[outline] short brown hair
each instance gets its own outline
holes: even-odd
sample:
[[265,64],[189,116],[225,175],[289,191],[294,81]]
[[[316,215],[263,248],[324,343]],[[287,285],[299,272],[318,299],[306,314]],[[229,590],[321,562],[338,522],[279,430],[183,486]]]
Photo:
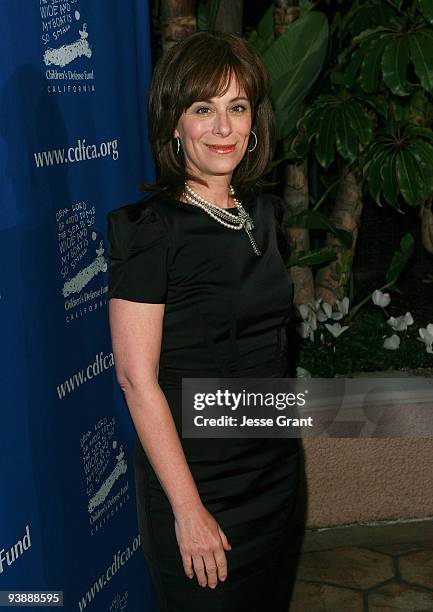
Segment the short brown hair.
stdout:
[[196,32],[173,46],[160,58],[155,67],[148,97],[148,123],[149,135],[154,157],[159,170],[159,177],[156,184],[142,184],[141,190],[162,189],[167,195],[176,198],[183,192],[185,180],[199,180],[186,172],[183,152],[176,154],[175,128],[182,113],[196,101],[222,95],[227,91],[230,79],[233,73],[250,101],[252,113],[252,128],[257,136],[257,145],[253,152],[246,154],[233,172],[232,183],[239,198],[249,199],[256,189],[271,184],[261,178],[274,154],[275,144],[275,119],[270,96],[270,81],[268,73],[259,54],[249,43],[239,36],[221,32]]

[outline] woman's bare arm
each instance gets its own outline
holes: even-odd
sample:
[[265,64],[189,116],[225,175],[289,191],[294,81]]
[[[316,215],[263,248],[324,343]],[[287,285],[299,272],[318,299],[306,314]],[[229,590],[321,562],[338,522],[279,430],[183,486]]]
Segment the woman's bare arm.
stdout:
[[109,300],[110,327],[117,380],[124,393],[135,428],[148,458],[170,502],[175,518],[175,530],[186,575],[193,578],[193,567],[200,585],[215,588],[218,580],[224,580],[227,576],[227,563],[224,551],[232,549],[224,532],[202,503],[195,483],[190,472],[170,409],[158,382],[158,378],[164,304],[141,303],[115,298]]
[[135,428],[145,451],[174,511],[186,507],[191,507],[201,503],[197,488],[188,466],[168,403],[158,383],[158,376],[164,304],[141,303],[113,298],[109,302],[110,327],[117,380],[124,394]]

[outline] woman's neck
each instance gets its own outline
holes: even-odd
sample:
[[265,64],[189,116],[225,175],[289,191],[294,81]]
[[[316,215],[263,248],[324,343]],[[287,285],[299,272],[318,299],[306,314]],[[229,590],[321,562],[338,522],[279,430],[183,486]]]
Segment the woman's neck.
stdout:
[[[208,180],[209,188],[199,183],[192,181],[188,181],[188,184],[191,189],[201,197],[222,208],[229,208],[235,205],[232,197],[229,192],[229,185],[226,180],[222,181],[217,181],[210,183]],[[225,179],[225,176],[220,178]]]

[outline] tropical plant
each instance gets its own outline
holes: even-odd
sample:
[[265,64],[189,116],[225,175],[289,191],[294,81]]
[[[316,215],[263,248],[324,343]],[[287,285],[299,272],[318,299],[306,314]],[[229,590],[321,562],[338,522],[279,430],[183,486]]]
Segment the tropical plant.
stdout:
[[[422,226],[423,246],[433,254],[433,214],[431,209],[433,192],[433,131],[429,128],[433,112],[433,64],[430,60],[433,50],[433,10],[431,2],[421,0],[417,2],[366,0],[352,2],[341,2],[330,24],[327,51],[321,46],[323,68],[301,93],[303,75],[308,80],[308,59],[312,65],[320,35],[326,30],[317,23],[324,17],[315,11],[312,3],[300,2],[297,20],[288,24],[284,35],[277,38],[271,12],[281,8],[278,1],[267,12],[250,40],[262,52],[273,79],[273,95],[279,129],[280,151],[271,169],[284,162],[286,225],[291,245],[292,257],[288,262],[295,282],[295,303],[312,302],[320,298],[331,304],[348,294],[352,279],[352,265],[362,210],[368,194],[378,206],[388,205],[404,215],[403,205],[418,207]],[[310,251],[306,232],[317,226],[318,208],[326,204],[330,209],[326,216],[329,229],[321,249]],[[315,173],[327,187],[320,197],[312,195],[308,174]],[[278,97],[284,89],[283,82],[288,86],[287,99],[294,94],[288,111]],[[293,39],[293,47],[286,49],[280,39]],[[302,28],[308,17],[311,21],[308,34]],[[320,266],[313,278],[311,264]],[[304,49],[309,42],[312,52],[310,56]],[[302,32],[302,42],[296,35]],[[351,235],[350,245],[346,233]]]

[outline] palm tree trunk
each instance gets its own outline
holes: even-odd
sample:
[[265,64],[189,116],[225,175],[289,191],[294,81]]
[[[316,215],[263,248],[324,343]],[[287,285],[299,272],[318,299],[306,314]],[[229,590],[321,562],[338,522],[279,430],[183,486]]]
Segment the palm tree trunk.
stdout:
[[[284,206],[290,216],[300,213],[309,208],[308,170],[308,161],[304,160],[301,164],[286,163],[284,169]],[[294,304],[300,304],[314,301],[314,278],[310,267],[292,266],[290,272],[294,285]],[[275,37],[279,37],[286,32],[289,25],[299,17],[299,0],[274,0],[274,31]],[[310,249],[310,238],[308,229],[288,228],[287,234],[292,254]]]
[[432,201],[431,199],[428,201],[423,203],[419,213],[421,221],[421,237],[423,246],[429,253],[433,254],[433,220]]
[[299,4],[299,0],[274,0],[274,31],[275,37],[278,37],[285,33],[288,25],[292,23],[298,19],[300,13]]
[[[284,205],[290,216],[298,214],[308,209],[309,205],[308,174],[308,162],[306,158],[301,164],[286,163],[284,170],[285,177],[284,186]],[[314,280],[311,267],[306,266],[290,266],[290,272],[294,285],[294,303],[297,304],[309,303],[313,302],[315,297],[314,288]],[[302,252],[310,250],[310,238],[308,229],[298,228],[287,228],[291,254]]]
[[161,19],[161,28],[162,48],[163,54],[177,42],[185,38],[196,31],[196,4],[195,0],[162,0],[160,9]]
[[342,170],[341,181],[330,217],[330,221],[338,228],[346,230],[352,233],[352,249],[345,249],[334,235],[327,233],[326,245],[334,249],[338,258],[318,270],[315,281],[316,289],[316,298],[320,298],[333,305],[336,299],[341,299],[346,295],[349,278],[353,260],[363,205],[363,200],[360,186],[361,182],[345,165]]

